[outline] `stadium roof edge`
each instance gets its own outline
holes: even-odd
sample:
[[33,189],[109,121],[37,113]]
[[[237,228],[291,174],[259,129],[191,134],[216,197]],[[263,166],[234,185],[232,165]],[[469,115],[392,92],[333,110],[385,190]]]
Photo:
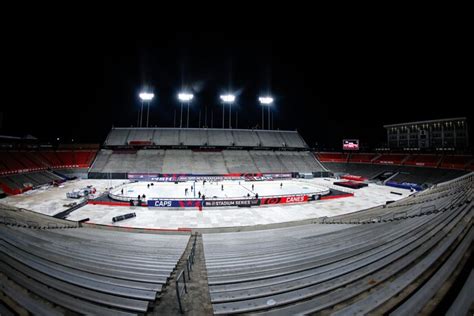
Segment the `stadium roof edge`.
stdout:
[[141,130],[183,130],[187,131],[206,130],[227,131],[246,131],[244,132],[251,131],[256,132],[260,131],[269,132],[279,132],[277,133],[285,132],[298,133],[298,131],[296,130],[277,130],[255,129],[240,129],[230,128],[232,129],[226,128],[188,128],[160,127],[112,127],[112,129],[117,129],[128,130],[132,129]]
[[413,122],[401,123],[393,124],[383,125],[384,128],[396,127],[410,125],[424,124],[435,123],[453,121],[458,120],[462,120],[466,121],[468,119],[465,117],[459,117],[455,118],[449,118],[445,119],[429,120]]

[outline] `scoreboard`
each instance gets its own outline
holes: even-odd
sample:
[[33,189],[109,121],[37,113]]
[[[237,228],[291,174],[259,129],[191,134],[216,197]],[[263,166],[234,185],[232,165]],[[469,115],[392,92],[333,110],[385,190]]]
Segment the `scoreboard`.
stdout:
[[357,139],[350,139],[352,140],[346,139],[348,140],[343,140],[343,150],[359,150],[359,140]]

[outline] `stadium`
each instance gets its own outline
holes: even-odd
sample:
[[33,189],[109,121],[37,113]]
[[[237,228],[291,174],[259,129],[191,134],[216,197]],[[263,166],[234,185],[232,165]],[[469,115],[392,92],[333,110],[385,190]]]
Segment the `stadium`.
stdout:
[[[126,114],[114,110],[104,116],[95,108],[85,118],[78,113],[61,123],[57,115],[48,127],[53,135],[66,126],[80,135],[89,133],[97,139],[102,129],[107,131],[96,143],[55,137],[50,141],[33,137],[0,135],[0,315],[226,315],[236,314],[269,315],[419,315],[470,315],[473,311],[473,207],[474,159],[471,150],[467,117],[455,115],[443,118],[400,121],[388,114],[380,120],[370,120],[371,124],[386,129],[375,137],[384,138],[381,146],[370,146],[357,135],[367,133],[342,120],[340,126],[332,122],[324,127],[324,132],[338,141],[330,148],[315,147],[314,135],[324,140],[324,133],[311,132],[318,119],[313,117],[291,121],[289,113],[285,118],[294,128],[282,124],[274,104],[283,107],[285,101],[268,93],[250,96],[262,108],[249,114],[237,106],[237,99],[248,92],[219,94],[213,108],[203,101],[189,114],[190,105],[206,93],[188,87],[174,95],[174,112],[153,108],[153,103],[166,92],[151,89],[151,83],[133,95],[138,106]],[[113,115],[121,116],[125,123],[107,128],[102,120]],[[159,112],[159,118],[173,124],[155,124],[154,112]],[[291,103],[287,111],[304,113],[303,109]],[[342,127],[351,131],[340,138],[338,133]]]

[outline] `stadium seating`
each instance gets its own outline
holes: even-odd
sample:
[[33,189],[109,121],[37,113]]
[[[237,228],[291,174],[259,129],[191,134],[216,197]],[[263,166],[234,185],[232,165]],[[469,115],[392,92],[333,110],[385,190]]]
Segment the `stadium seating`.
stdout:
[[109,133],[104,144],[106,145],[115,146],[124,145],[128,144],[128,139],[129,135],[132,130],[133,129],[113,129],[111,130],[114,131]]
[[225,161],[225,165],[227,169],[228,173],[255,173],[260,171],[255,164],[249,151],[245,150],[224,150],[222,153]]
[[103,145],[111,147],[115,146],[138,145],[167,146],[208,146],[231,147],[236,146],[243,147],[288,148],[298,148],[302,149],[308,147],[300,135],[295,131],[280,131],[231,129],[209,129],[187,128],[112,128]]
[[260,139],[259,139],[257,134],[255,133],[249,133],[246,131],[236,130],[232,132],[235,146],[250,147],[258,147],[260,144]]
[[460,170],[440,169],[425,168],[413,167],[400,167],[397,172],[399,173],[393,178],[391,180],[399,183],[408,182],[406,183],[429,184],[434,184],[439,183],[453,179],[463,175],[467,173],[467,171]]
[[324,167],[318,162],[310,152],[306,151],[293,152],[262,150],[249,151],[239,150],[207,151],[203,151],[184,149],[176,149],[154,150],[147,149],[135,151],[125,150],[101,150],[90,170],[95,173],[179,173],[210,174],[247,173],[262,172],[267,173],[308,172],[325,171]]
[[275,148],[287,147],[285,140],[281,137],[279,132],[277,131],[258,131],[256,132],[260,140],[263,147],[277,147]]
[[423,154],[425,155],[410,155],[410,157],[409,158],[405,160],[404,165],[422,166],[429,167],[438,167],[439,164],[442,157],[443,156],[435,155],[429,155]]
[[419,192],[401,200],[385,205],[352,213],[345,214],[328,218],[323,221],[327,223],[363,223],[377,221],[388,221],[400,216],[407,217],[428,213],[438,212],[446,210],[462,202],[472,198],[473,192],[474,174],[471,173],[460,177],[441,183],[426,190]]
[[130,130],[130,132],[126,140],[128,144],[135,142],[152,142],[153,138],[153,130],[151,129],[133,129],[135,130]]
[[233,146],[234,143],[235,145],[235,141],[233,136],[232,131],[228,130],[208,129],[208,145],[211,146]]
[[[471,252],[474,233],[472,226],[473,207],[472,174],[471,176],[441,187],[425,196],[412,198],[418,200],[415,208],[401,204],[388,210],[389,220],[380,220],[363,225],[341,224],[337,225],[317,224],[249,232],[204,234],[203,238],[209,287],[214,314],[253,313],[261,312],[267,315],[284,315],[316,313],[342,315],[351,314],[384,314],[390,312],[401,315],[431,312],[437,305],[429,300],[436,295],[445,295],[446,289],[441,288],[456,269],[461,269],[466,264],[466,253]],[[419,213],[433,200],[437,206],[429,212]],[[397,212],[406,210],[407,214],[402,218],[392,216]]]
[[446,156],[442,161],[440,167],[443,168],[459,169],[463,169],[467,168],[470,162],[472,162],[473,158],[472,156],[466,156],[458,155],[460,156],[455,155],[453,156]]
[[388,172],[399,173],[394,176],[393,180],[399,182],[407,182],[421,184],[427,183],[428,184],[434,184],[453,179],[469,172],[465,170],[454,170],[405,166],[394,165],[372,164],[348,163],[331,163],[327,162],[323,164],[332,172],[340,174],[347,174],[360,176],[371,179],[379,175],[384,172],[390,171]]
[[189,239],[189,235],[163,235],[135,233],[85,228],[53,229],[32,229],[10,224],[0,224],[0,233],[2,237],[0,248],[1,291],[12,300],[33,314],[56,315],[75,313],[101,315],[127,315],[147,312],[150,302],[154,302],[173,271],[185,248]]
[[374,153],[351,153],[348,162],[357,163],[371,163],[378,155]]
[[19,151],[6,151],[0,152],[0,185],[4,191],[10,194],[15,194],[20,193],[26,188],[31,188],[50,183],[54,181],[62,181],[66,179],[49,171],[51,169],[65,169],[87,168],[92,164],[97,152],[94,148],[87,150],[79,150]]
[[348,154],[342,153],[323,153],[325,152],[316,154],[317,158],[322,162],[347,162],[348,156]]
[[383,154],[376,158],[371,162],[375,163],[384,164],[388,164],[401,165],[405,158],[407,158],[407,155],[405,154]]
[[0,184],[6,193],[12,193],[9,191],[15,191],[22,190],[26,188],[32,188],[40,186],[47,184],[50,184],[54,181],[61,182],[65,180],[64,178],[50,171],[44,170],[43,171],[26,173],[17,174],[13,174],[5,176],[0,176]]
[[18,173],[39,171],[48,169],[71,168],[86,168],[90,166],[96,154],[97,150],[57,150],[55,151],[6,151],[0,152],[0,175],[6,175]]

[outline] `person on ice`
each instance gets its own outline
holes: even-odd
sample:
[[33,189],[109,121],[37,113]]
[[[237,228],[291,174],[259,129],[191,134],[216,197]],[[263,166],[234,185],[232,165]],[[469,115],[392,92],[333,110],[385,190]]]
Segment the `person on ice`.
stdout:
[[199,190],[198,195],[199,199],[201,196],[201,192]]
[[223,192],[224,188],[223,183],[221,186],[221,189]]
[[252,192],[254,189],[254,184],[252,184]]
[[123,191],[124,192],[122,187],[121,192],[122,196],[123,195]]
[[187,197],[188,189],[188,188],[185,188],[185,194]]
[[282,188],[282,183],[280,183],[280,188]]

